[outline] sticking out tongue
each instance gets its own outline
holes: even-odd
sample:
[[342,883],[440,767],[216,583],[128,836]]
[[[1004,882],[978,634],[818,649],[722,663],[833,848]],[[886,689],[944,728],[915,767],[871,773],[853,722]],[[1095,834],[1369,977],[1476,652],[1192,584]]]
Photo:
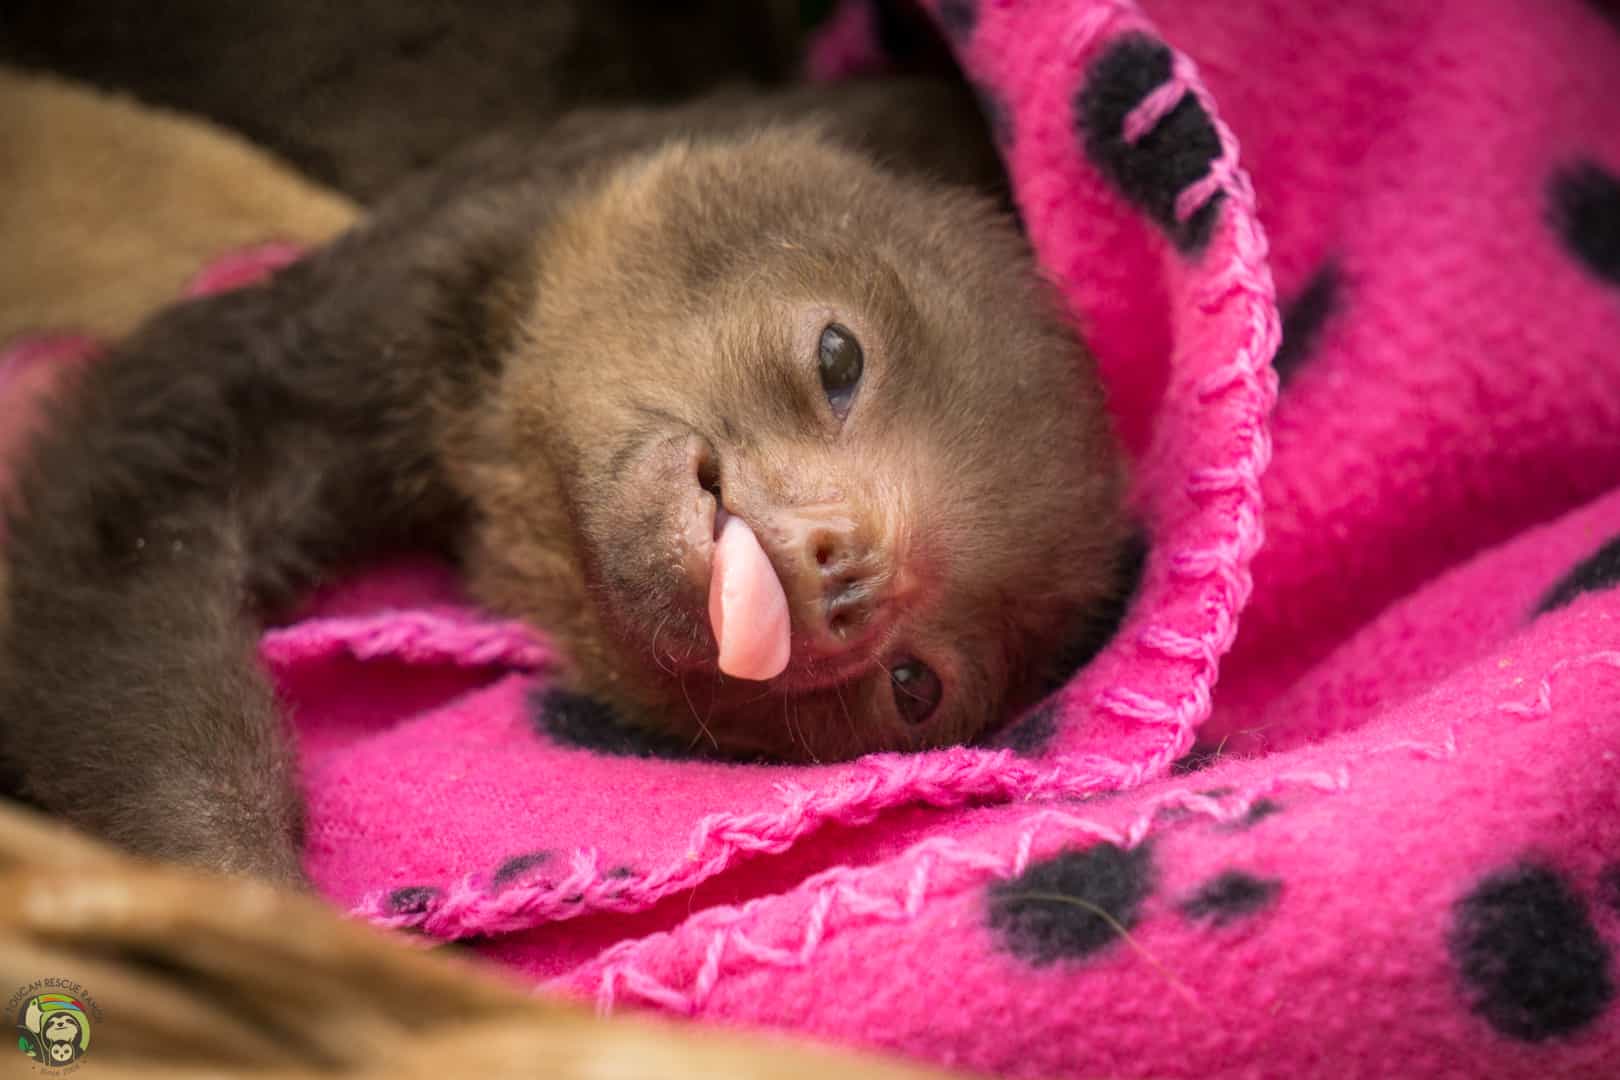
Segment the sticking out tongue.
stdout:
[[786,668],[790,653],[790,623],[784,590],[768,557],[752,529],[739,516],[725,515],[715,546],[709,602],[711,624],[719,650],[718,667],[724,673],[739,678],[763,681],[777,676]]

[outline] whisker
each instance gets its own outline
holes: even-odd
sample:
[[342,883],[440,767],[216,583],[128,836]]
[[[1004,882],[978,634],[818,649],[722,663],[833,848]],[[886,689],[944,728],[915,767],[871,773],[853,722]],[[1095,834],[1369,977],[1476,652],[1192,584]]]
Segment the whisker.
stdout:
[[1129,947],[1156,970],[1176,993],[1193,1006],[1206,1013],[1210,1010],[1195,992],[1153,953],[1143,946],[1119,920],[1105,908],[1082,897],[1064,893],[1031,890],[1006,894],[1002,898],[1002,902],[1066,905],[1081,909],[1101,921]]
[[819,757],[811,747],[805,734],[797,702],[795,702],[795,718],[798,722],[800,742],[812,763],[818,765],[822,764]]
[[835,696],[846,719],[846,723],[849,729],[853,747],[860,744],[860,732],[849,710],[842,692],[842,685],[834,685]]
[[693,736],[687,747],[688,751],[695,748],[705,737],[716,752],[720,751],[720,745],[709,726],[705,718],[699,717],[686,688],[686,682],[684,676],[681,681],[684,696],[699,730]]
[[[711,691],[708,706],[708,715],[700,724],[703,734],[707,735],[716,752],[720,750],[719,744],[709,727],[707,721],[712,719],[717,699],[717,695]],[[718,682],[719,671],[716,671],[716,681]]]
[[651,647],[655,662],[661,670],[670,675],[676,674],[673,668],[666,665],[658,649],[658,639],[664,627],[668,622],[671,616],[671,612],[667,610],[655,630],[652,640]]
[[706,736],[718,751],[719,744],[708,727],[703,717],[699,716],[691,697],[686,678],[683,674],[678,680],[690,712],[699,729],[699,734],[694,736],[689,748],[696,745],[700,737]]
[[768,687],[755,698],[747,700],[743,703],[743,707],[751,706],[765,700],[773,695],[774,691]]
[[789,699],[785,697],[782,700],[782,713],[784,725],[790,736],[790,741],[794,740],[794,732],[789,713]]

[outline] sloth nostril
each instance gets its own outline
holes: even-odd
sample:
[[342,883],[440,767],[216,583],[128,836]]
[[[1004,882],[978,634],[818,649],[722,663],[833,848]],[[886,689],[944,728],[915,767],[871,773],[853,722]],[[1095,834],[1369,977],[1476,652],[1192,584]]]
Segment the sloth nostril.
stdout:
[[698,462],[697,473],[697,480],[701,488],[715,498],[717,504],[721,499],[722,493],[721,489],[719,465],[712,453],[704,453]]
[[850,575],[842,575],[825,590],[826,614],[826,625],[835,637],[844,638],[865,626],[873,614],[874,599],[863,590],[861,581]]
[[788,589],[815,650],[831,655],[852,647],[876,629],[884,604],[881,554],[870,549],[851,517],[842,507],[827,505],[779,511],[772,537],[784,586]]

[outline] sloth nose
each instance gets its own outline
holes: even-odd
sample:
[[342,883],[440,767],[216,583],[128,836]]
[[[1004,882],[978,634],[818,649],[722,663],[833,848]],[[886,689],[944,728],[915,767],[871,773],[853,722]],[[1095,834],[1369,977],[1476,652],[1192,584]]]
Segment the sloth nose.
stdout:
[[865,639],[877,623],[883,604],[881,559],[843,508],[835,510],[799,510],[783,513],[779,521],[784,582],[795,617],[814,648],[826,653],[838,653]]

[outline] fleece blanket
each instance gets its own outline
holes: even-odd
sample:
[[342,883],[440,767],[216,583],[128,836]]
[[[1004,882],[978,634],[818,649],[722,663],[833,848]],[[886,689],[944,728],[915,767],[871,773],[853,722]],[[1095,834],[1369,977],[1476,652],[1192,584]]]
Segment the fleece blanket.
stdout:
[[[297,737],[311,812],[307,866],[324,893],[365,919],[471,945],[535,984],[618,1008],[650,1008],[721,1023],[784,1028],[987,1072],[1026,1076],[1236,1076],[1609,1077],[1620,1062],[1620,718],[1620,206],[1620,10],[1591,0],[1436,0],[1432,3],[1154,0],[938,0],[916,11],[852,1],[837,6],[811,60],[823,78],[879,68],[937,39],[974,83],[1002,148],[1029,238],[1101,361],[1135,469],[1135,508],[1150,541],[1141,585],[1112,643],[1066,687],[977,746],[811,767],[739,766],[626,729],[600,705],[551,688],[544,638],[469,610],[445,567],[400,563],[326,591],[262,643]],[[84,342],[54,338],[9,365],[12,409]]]

